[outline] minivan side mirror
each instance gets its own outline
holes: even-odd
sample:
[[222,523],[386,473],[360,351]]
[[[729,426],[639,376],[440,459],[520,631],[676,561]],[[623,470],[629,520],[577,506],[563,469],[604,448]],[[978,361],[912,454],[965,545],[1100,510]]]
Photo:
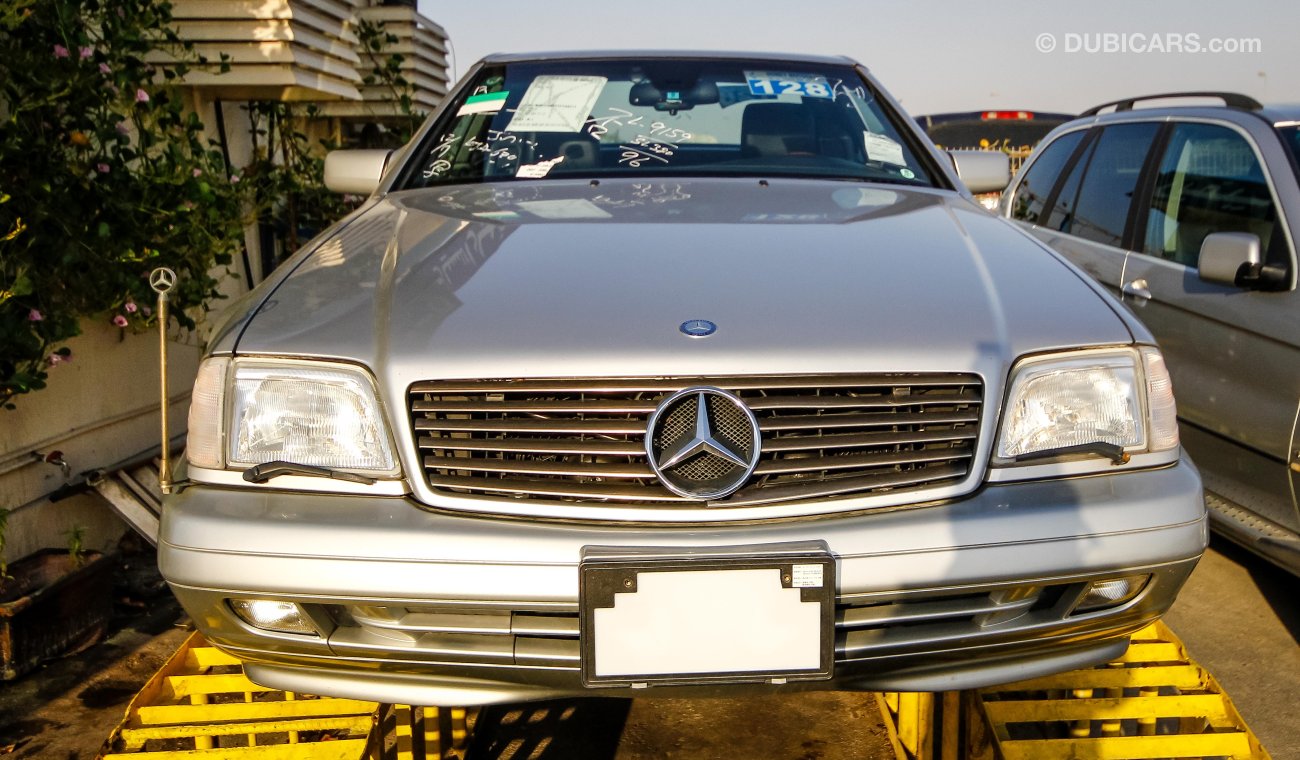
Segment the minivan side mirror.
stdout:
[[369,149],[365,150],[340,150],[329,152],[326,156],[324,167],[324,184],[329,190],[339,193],[347,193],[368,196],[376,190],[391,155],[392,151],[380,149]]
[[1199,277],[1206,282],[1230,285],[1245,285],[1240,278],[1258,270],[1261,261],[1260,240],[1257,235],[1241,232],[1220,232],[1207,235],[1204,239],[1199,254],[1198,263]]
[[950,150],[948,153],[960,179],[973,194],[1003,191],[1009,184],[1011,179],[1010,162],[1008,155],[1000,151]]

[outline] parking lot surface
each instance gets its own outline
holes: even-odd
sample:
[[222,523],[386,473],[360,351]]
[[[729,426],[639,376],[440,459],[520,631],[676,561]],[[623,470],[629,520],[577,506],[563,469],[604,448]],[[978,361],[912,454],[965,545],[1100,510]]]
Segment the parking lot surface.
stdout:
[[1217,536],[1165,620],[1184,642],[1193,658],[1215,676],[1274,760],[1300,760],[1300,718],[1295,710],[1300,703],[1300,595],[1296,594],[1298,579]]

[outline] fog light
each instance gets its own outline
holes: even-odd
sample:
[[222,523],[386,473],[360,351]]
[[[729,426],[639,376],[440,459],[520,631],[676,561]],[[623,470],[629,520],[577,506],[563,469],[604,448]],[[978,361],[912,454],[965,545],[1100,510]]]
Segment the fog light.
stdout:
[[255,599],[232,599],[228,600],[230,607],[240,618],[253,627],[276,632],[320,636],[319,632],[299,605],[291,602]]
[[1146,574],[1092,582],[1075,608],[1076,613],[1120,606],[1136,597],[1145,587],[1151,576]]

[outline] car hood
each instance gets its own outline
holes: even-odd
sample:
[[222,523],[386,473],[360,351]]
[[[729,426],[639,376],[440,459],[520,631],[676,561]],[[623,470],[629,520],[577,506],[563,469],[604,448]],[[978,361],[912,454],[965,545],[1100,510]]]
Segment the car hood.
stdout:
[[[694,181],[554,181],[505,183],[391,193],[287,266],[294,268],[262,297],[237,344],[237,353],[338,358],[367,365],[396,393],[417,380],[532,377],[749,375],[788,373],[974,371],[999,384],[1015,356],[1073,346],[1127,344],[1133,337],[1108,301],[1062,261],[1013,227],[949,192],[831,181],[702,179]],[[714,322],[716,334],[690,338],[678,328],[692,318]]]

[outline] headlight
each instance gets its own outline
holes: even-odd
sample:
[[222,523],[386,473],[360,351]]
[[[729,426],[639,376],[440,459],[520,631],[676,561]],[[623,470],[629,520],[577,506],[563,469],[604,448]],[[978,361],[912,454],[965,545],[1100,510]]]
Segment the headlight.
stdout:
[[213,469],[223,467],[242,468],[279,460],[305,465],[381,475],[396,473],[395,459],[372,379],[363,370],[346,365],[320,362],[277,361],[256,359],[209,359],[201,366],[191,410],[189,457],[192,464]]
[[1085,351],[1032,358],[1019,362],[1014,369],[995,457],[1006,463],[1024,455],[1097,443],[1113,444],[1128,452],[1166,451],[1177,447],[1178,441],[1173,394],[1161,354],[1155,348],[1136,350]]

